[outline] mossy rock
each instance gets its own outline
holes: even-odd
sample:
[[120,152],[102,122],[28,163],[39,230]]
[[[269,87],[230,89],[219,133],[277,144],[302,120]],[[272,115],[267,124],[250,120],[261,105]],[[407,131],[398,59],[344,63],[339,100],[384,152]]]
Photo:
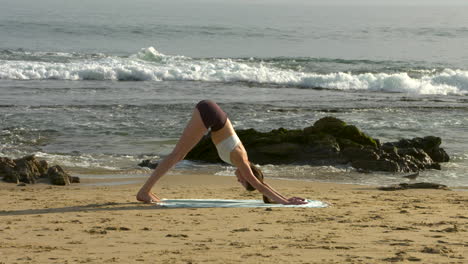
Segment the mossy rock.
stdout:
[[302,130],[288,130],[283,128],[279,128],[268,132],[259,132],[254,129],[240,130],[236,131],[239,137],[245,146],[249,145],[268,144],[276,144],[284,142],[288,142],[301,143],[303,142],[303,134]]
[[351,140],[344,138],[338,138],[337,141],[339,143],[340,149],[355,148],[361,148],[362,146],[362,145],[355,142]]
[[223,162],[219,157],[216,149],[215,146],[211,140],[211,136],[209,133],[208,135],[203,137],[197,145],[186,155],[185,159],[191,160],[198,161],[213,163],[221,163]]
[[[334,117],[324,117],[316,122],[310,127],[300,130],[291,130],[280,128],[267,132],[259,132],[254,129],[240,130],[236,132],[248,152],[249,160],[257,164],[287,164],[330,165],[351,163],[353,167],[366,171],[388,171],[395,172],[400,171],[404,172],[435,168],[439,168],[437,161],[449,161],[449,156],[438,146],[442,143],[440,138],[431,136],[423,138],[406,139],[393,143],[380,144],[379,140],[369,136],[353,125],[348,125],[343,121]],[[187,159],[214,163],[222,163],[209,136],[203,138],[200,142],[186,157]],[[408,148],[417,148],[417,153]]]
[[[325,159],[329,158],[335,160],[341,149],[348,147],[354,147],[359,148],[365,145],[370,145],[377,148],[377,143],[371,138],[362,132],[354,126],[349,126],[344,122],[339,119],[332,117],[326,117],[319,120],[311,127],[306,128],[302,130],[298,129],[290,130],[283,128],[274,129],[268,132],[260,132],[254,129],[240,130],[236,131],[240,139],[248,152],[249,158],[252,162],[262,164],[281,164],[298,163],[311,164],[317,162],[316,158]],[[216,149],[209,136],[206,136],[187,154],[186,159],[206,162],[218,163],[222,162],[217,153]]]
[[339,132],[338,137],[350,140],[358,144],[369,146],[377,148],[378,146],[377,141],[372,138],[361,131],[355,126],[353,125],[347,125]]
[[339,151],[340,149],[340,145],[338,141],[337,142],[337,138],[331,135],[321,134],[316,140],[312,141],[309,142],[312,144],[316,144],[324,146],[329,146],[335,148]]
[[333,117],[324,117],[317,121],[316,121],[312,127],[306,128],[304,130],[305,133],[321,133],[334,135],[338,135],[341,131],[347,124],[343,121],[337,118]]

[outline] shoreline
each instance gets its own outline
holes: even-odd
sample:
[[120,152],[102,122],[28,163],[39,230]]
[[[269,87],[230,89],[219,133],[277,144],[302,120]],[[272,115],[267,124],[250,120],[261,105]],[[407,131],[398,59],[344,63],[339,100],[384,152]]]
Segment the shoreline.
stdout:
[[[142,184],[151,174],[152,170],[145,171],[141,170],[133,170],[125,171],[127,170],[111,171],[84,171],[78,172],[73,170],[69,170],[71,175],[80,177],[81,181],[81,184],[85,183],[88,185],[92,185],[95,180],[97,184],[106,185],[111,186],[125,184],[127,184],[123,182],[127,181],[131,184],[138,181]],[[290,178],[268,177],[265,179],[268,181],[272,180],[315,183],[322,183],[357,186],[363,186],[371,188],[376,188],[390,185],[392,184],[381,184],[359,183],[348,182],[330,181],[315,179],[308,179],[302,178],[298,179]],[[214,174],[204,171],[199,171],[195,172],[188,170],[179,170],[174,173],[174,169],[168,173],[170,174],[163,177],[164,178],[170,175],[212,175],[216,177],[236,177],[233,175],[224,175]],[[461,191],[465,190],[468,191],[468,185],[447,185],[448,188],[454,191]],[[401,177],[401,181],[392,183],[393,184],[408,183],[425,182],[429,182],[423,179],[409,180]]]
[[[1,263],[65,263],[134,263],[138,262],[177,263],[259,263],[273,260],[288,263],[378,263],[401,262],[432,263],[464,263],[468,257],[466,253],[468,229],[468,192],[418,189],[386,192],[367,186],[269,179],[268,183],[287,196],[301,196],[305,198],[324,201],[332,205],[326,208],[165,208],[135,202],[135,195],[141,184],[133,184],[109,186],[88,186],[81,184],[73,184],[69,186],[55,186],[44,184],[21,186],[0,182],[0,196],[7,197],[0,210],[0,234],[3,242],[0,246]],[[246,192],[233,178],[204,174],[181,175],[170,174],[160,180],[154,190],[161,198],[180,199],[261,199],[259,192]]]

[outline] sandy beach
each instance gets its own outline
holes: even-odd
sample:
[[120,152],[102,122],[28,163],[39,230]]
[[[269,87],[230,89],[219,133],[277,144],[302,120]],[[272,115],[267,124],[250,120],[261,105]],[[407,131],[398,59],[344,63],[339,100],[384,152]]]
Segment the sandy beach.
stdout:
[[[331,203],[329,208],[188,208],[172,209],[138,203],[133,198],[140,184],[108,186],[97,186],[89,185],[93,181],[84,179],[82,183],[64,187],[41,184],[22,186],[0,182],[0,194],[3,200],[0,209],[0,263],[202,263],[266,263],[271,261],[284,263],[468,263],[468,191],[428,190],[409,190],[389,192],[381,191],[373,187],[297,181],[269,180],[272,186],[287,195],[295,195]],[[166,175],[154,190],[162,197],[174,199],[210,198],[225,199],[260,199],[260,194],[245,192],[234,178],[210,175]]]
[[[0,215],[0,264],[143,263],[174,263],[349,264],[411,263],[432,264],[468,264],[468,51],[468,0],[402,0],[386,1],[364,0],[224,0],[144,0],[128,1],[0,0]],[[246,192],[235,176],[235,168],[219,159],[235,161],[240,152],[233,131],[239,136],[251,162],[264,172],[267,183],[286,197],[296,196],[323,202],[330,206],[288,207],[240,207],[263,197],[259,192]],[[135,196],[151,172],[149,168],[167,157],[185,157],[176,164],[152,190],[164,199],[219,199],[233,199],[240,203],[230,207],[171,207],[138,202]],[[386,191],[378,188],[392,184],[421,182],[450,188]],[[196,106],[203,100],[213,100],[220,108],[210,113]],[[82,181],[64,187],[47,183],[19,184],[45,180],[64,185],[75,179],[63,174],[61,168]]]

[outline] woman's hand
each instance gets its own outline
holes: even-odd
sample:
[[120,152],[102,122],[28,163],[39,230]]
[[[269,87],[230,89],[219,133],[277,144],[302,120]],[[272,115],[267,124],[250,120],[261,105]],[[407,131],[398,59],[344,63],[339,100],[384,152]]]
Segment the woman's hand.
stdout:
[[292,205],[296,205],[307,204],[307,201],[303,198],[297,197],[293,197],[286,200],[289,202],[286,204]]

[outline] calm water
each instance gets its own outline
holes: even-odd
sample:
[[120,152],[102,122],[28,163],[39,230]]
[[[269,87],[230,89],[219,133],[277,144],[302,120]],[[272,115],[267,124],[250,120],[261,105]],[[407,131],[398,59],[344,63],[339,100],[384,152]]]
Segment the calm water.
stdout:
[[[468,43],[468,6],[321,6],[298,2],[279,3],[224,1],[123,1],[6,1],[0,0],[0,140],[0,156],[20,156],[31,153],[76,171],[84,168],[111,176],[114,171],[134,172],[140,159],[162,157],[172,149],[197,101],[207,98],[217,100],[230,116],[236,128],[254,128],[264,131],[280,127],[301,128],[311,125],[322,116],[333,115],[359,127],[369,134],[385,142],[417,136],[436,135],[443,138],[443,146],[452,157],[452,161],[443,165],[443,171],[426,171],[421,174],[420,179],[456,186],[468,186],[468,56],[464,44]],[[348,167],[263,166],[269,177],[275,177],[353,183],[382,184],[402,182],[401,175],[381,173],[360,175]],[[207,165],[184,161],[177,166],[175,173],[194,170],[233,176],[233,168],[220,165]]]

